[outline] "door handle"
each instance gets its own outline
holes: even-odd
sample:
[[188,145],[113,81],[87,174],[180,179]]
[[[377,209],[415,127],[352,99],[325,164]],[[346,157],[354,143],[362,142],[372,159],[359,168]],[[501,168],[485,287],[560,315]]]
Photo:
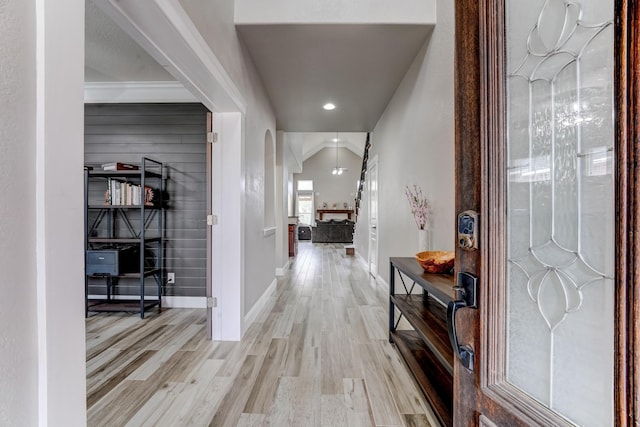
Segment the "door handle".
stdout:
[[459,309],[466,308],[477,308],[477,277],[470,273],[463,272],[458,273],[457,284],[454,288],[462,298],[449,302],[447,309],[447,324],[449,340],[454,351],[457,355],[466,369],[473,371],[475,355],[473,349],[467,345],[460,345],[458,340],[456,326],[456,314]]

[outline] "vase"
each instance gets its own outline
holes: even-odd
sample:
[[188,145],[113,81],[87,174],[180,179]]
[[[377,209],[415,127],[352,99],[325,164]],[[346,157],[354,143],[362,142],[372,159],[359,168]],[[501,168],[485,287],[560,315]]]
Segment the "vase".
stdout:
[[428,233],[426,229],[419,229],[418,232],[418,252],[428,251]]

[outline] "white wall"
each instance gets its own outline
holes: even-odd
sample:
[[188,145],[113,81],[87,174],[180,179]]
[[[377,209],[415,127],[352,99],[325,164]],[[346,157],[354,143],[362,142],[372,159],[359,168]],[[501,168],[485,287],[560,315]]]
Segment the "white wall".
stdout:
[[264,224],[265,229],[275,227],[276,223],[275,219],[276,201],[275,199],[276,195],[276,144],[274,139],[271,133],[268,130],[265,135],[264,147],[265,151],[264,160],[264,210]]
[[219,134],[219,143],[213,144],[212,181],[212,211],[219,215],[218,224],[212,228],[212,295],[218,298],[219,304],[213,311],[213,340],[238,340],[242,335],[244,312],[243,306],[244,296],[244,222],[243,195],[239,188],[244,179],[243,171],[244,147],[242,113],[214,113],[213,118],[213,130]]
[[[349,169],[341,175],[332,175],[332,169],[336,164],[336,147],[323,149],[303,162],[302,174],[294,174],[294,189],[297,189],[297,181],[302,180],[314,180],[315,209],[321,208],[323,202],[327,202],[328,208],[332,208],[333,203],[337,203],[339,209],[343,209],[343,203],[347,202],[349,206],[354,206],[357,189],[356,185],[359,178],[363,159],[346,148],[338,148],[339,166]],[[329,215],[323,216],[323,219],[346,219],[345,214],[333,216]]]
[[35,149],[36,129],[34,125],[36,114],[36,64],[35,3],[21,0],[11,0],[0,9],[0,54],[3,62],[0,83],[0,190],[3,199],[0,205],[0,268],[3,273],[2,297],[0,301],[0,415],[0,425],[37,425],[38,397],[36,282],[35,246],[36,242],[35,215]]
[[[418,239],[417,230],[404,194],[405,185],[419,184],[432,204],[432,219],[429,225],[431,249],[453,250],[454,244],[454,85],[454,3],[448,0],[437,0],[437,23],[432,35],[421,49],[372,133],[370,158],[377,154],[379,158],[379,258],[378,262],[379,274],[384,280],[388,280],[389,271],[388,258],[394,256],[413,256],[417,251]],[[358,220],[356,235],[356,251],[367,259],[366,235],[367,231],[366,224]]]
[[427,24],[435,22],[436,0],[403,0],[400,7],[393,7],[388,0],[335,0],[329,1],[307,0],[272,0],[268,1],[260,0],[236,0],[236,23],[241,24],[279,24],[302,23],[368,23]]
[[246,110],[244,119],[243,150],[243,171],[244,181],[237,184],[237,189],[244,192],[244,259],[248,261],[244,265],[244,314],[246,315],[265,292],[275,277],[276,263],[276,234],[265,235],[263,226],[264,218],[264,193],[265,185],[264,178],[265,132],[270,131],[271,135],[276,135],[275,124],[275,114],[250,56],[237,37],[234,21],[234,0],[221,0],[214,2],[203,0],[180,0],[181,4],[209,46],[233,80],[246,101]]
[[293,196],[293,182],[294,172],[298,172],[302,170],[302,163],[296,159],[301,156],[301,145],[293,146],[288,134],[283,131],[278,131],[276,138],[276,223],[277,227],[276,238],[276,272],[279,276],[284,274],[289,265],[288,246],[288,216],[294,215],[293,208],[294,199]]
[[288,267],[288,226],[285,220],[288,215],[288,182],[286,170],[287,170],[286,151],[285,140],[283,131],[278,131],[276,135],[276,203],[275,218],[277,230],[276,233],[276,251],[275,255],[276,261],[276,273],[280,275],[284,274],[284,270]]
[[0,105],[0,189],[4,198],[0,208],[0,267],[3,274],[3,295],[0,306],[0,424],[9,426],[62,425],[83,426],[86,422],[85,397],[85,378],[82,202],[83,164],[83,114],[84,2],[80,0],[62,0],[58,2],[6,0],[0,9],[0,53],[3,59],[0,93],[3,101]]

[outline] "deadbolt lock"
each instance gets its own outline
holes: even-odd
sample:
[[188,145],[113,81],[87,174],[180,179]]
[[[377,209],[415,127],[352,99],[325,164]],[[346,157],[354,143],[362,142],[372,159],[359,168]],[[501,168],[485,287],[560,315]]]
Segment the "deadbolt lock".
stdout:
[[476,211],[468,210],[458,214],[458,246],[465,250],[474,250],[478,249],[478,238],[477,234],[478,224],[478,215]]

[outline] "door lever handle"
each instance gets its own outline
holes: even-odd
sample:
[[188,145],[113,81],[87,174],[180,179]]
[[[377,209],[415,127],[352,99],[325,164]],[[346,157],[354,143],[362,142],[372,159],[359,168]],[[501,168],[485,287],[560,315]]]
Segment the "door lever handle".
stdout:
[[464,287],[460,286],[455,286],[454,285],[453,290],[458,292],[460,295],[464,296],[466,293],[466,291]]
[[473,349],[466,345],[460,345],[457,335],[456,324],[456,314],[459,309],[466,308],[477,308],[477,277],[469,273],[463,272],[458,273],[458,284],[453,289],[463,298],[449,302],[447,309],[447,324],[449,340],[454,351],[457,355],[466,369],[473,371],[475,355]]

